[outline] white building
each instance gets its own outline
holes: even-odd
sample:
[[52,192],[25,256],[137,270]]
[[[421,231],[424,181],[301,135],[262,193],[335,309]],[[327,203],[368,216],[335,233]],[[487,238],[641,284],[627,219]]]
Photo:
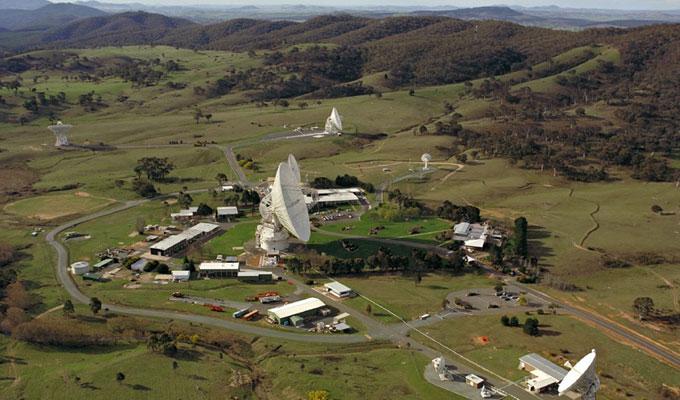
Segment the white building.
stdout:
[[171,272],[173,281],[178,282],[182,282],[189,281],[190,277],[190,271],[186,270],[174,270],[172,271]]
[[89,272],[90,270],[90,266],[89,262],[85,261],[78,261],[71,264],[70,267],[72,274],[77,275],[84,275],[84,274]]
[[230,262],[211,261],[207,262],[202,262],[198,267],[198,271],[201,276],[218,277],[237,277],[240,267],[239,262]]
[[552,386],[557,386],[564,378],[568,374],[566,370],[535,353],[531,353],[519,358],[519,369],[527,371],[532,375],[525,380],[526,389],[532,392],[540,392],[548,390]]
[[215,215],[215,219],[218,221],[229,221],[233,218],[237,217],[239,214],[238,208],[234,206],[225,206],[223,207],[217,207]]
[[199,223],[179,234],[170,236],[165,239],[150,246],[150,251],[152,255],[169,256],[183,250],[188,246],[196,241],[205,239],[213,236],[219,232],[220,226],[215,224],[207,223]]
[[352,289],[341,283],[336,281],[335,281],[324,284],[324,286],[329,293],[339,298],[350,297],[353,293]]
[[482,225],[483,224],[463,222],[454,226],[454,235],[453,239],[459,241],[463,241],[465,246],[467,247],[479,249],[483,248],[488,241],[491,231],[490,227],[486,224]]
[[306,299],[284,305],[270,309],[267,312],[269,317],[275,322],[282,325],[290,325],[292,317],[297,317],[304,318],[304,317],[317,314],[319,310],[326,305],[319,299],[312,297]]

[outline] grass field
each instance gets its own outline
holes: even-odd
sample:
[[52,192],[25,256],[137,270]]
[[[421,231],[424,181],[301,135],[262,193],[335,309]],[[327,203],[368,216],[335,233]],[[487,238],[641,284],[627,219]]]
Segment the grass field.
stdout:
[[[596,368],[603,385],[597,398],[610,399],[641,398],[656,399],[661,398],[657,390],[664,384],[677,387],[679,382],[676,370],[604,335],[592,328],[568,316],[538,315],[543,333],[540,337],[532,337],[523,333],[521,328],[502,327],[498,316],[480,316],[470,317],[464,316],[440,322],[425,329],[429,334],[460,353],[511,380],[516,380],[527,374],[517,369],[518,357],[531,352],[537,352],[560,365],[568,359],[573,363],[594,348],[598,353]],[[489,340],[488,344],[480,344],[479,337],[486,336]],[[415,332],[412,337],[418,340],[427,340]],[[519,321],[524,321],[526,315],[518,315]]]
[[[452,222],[437,218],[423,218],[406,221],[388,221],[381,218],[374,212],[370,212],[361,216],[359,220],[350,220],[322,225],[322,229],[326,231],[364,236],[368,236],[370,229],[379,226],[384,226],[383,230],[378,231],[376,237],[408,239],[418,240],[423,234],[443,232],[451,228]],[[418,234],[411,234],[411,229],[418,229]],[[347,227],[351,228],[348,230],[342,230]]]
[[[442,274],[428,274],[423,277],[421,283],[417,285],[412,278],[396,276],[376,276],[352,278],[346,277],[339,280],[360,294],[382,305],[405,320],[412,320],[423,314],[435,312],[441,310],[443,301],[450,292],[466,289],[489,287],[494,285],[495,281],[490,279],[483,275],[469,274],[454,276]],[[397,319],[377,306],[371,305],[373,316],[385,322],[396,322]],[[364,313],[368,302],[362,297],[356,297],[346,301],[345,303]]]
[[3,209],[7,212],[32,219],[45,221],[73,215],[90,213],[113,203],[113,199],[98,197],[94,197],[85,192],[70,193],[33,197],[25,199],[6,205]]

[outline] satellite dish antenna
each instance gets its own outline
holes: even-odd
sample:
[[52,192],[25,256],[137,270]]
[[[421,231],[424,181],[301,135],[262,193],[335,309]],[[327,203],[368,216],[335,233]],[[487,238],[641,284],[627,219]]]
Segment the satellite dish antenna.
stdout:
[[596,353],[594,349],[581,359],[576,364],[568,373],[559,385],[558,390],[560,396],[564,395],[568,392],[575,392],[581,395],[583,400],[594,400],[596,397],[596,393],[600,386],[600,381],[596,374],[595,368]]
[[432,157],[429,153],[425,153],[421,156],[421,160],[424,164],[423,170],[425,171],[429,169],[429,162],[431,161]]
[[301,178],[300,169],[296,159],[293,154],[289,154],[288,159],[288,164],[290,168],[294,175],[295,179],[296,179],[298,184],[301,182]]
[[69,142],[67,136],[66,136],[72,127],[72,125],[67,124],[63,124],[62,121],[58,121],[55,125],[48,126],[48,129],[54,134],[56,138],[55,147],[61,147],[68,146]]
[[256,231],[256,240],[258,247],[268,252],[273,253],[284,250],[288,247],[289,233],[303,242],[309,241],[311,230],[308,211],[304,195],[300,186],[299,172],[295,172],[291,167],[291,161],[297,167],[295,159],[291,154],[288,161],[279,164],[274,182],[270,192],[265,196],[260,205],[262,220]]
[[342,121],[341,117],[336,108],[334,107],[329,117],[327,118],[325,126],[325,133],[330,134],[336,135],[340,135],[343,128]]

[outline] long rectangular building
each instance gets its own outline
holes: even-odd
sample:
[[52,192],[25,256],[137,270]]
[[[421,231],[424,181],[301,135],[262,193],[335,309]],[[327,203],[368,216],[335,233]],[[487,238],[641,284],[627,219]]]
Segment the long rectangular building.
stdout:
[[236,277],[239,272],[240,267],[238,262],[230,262],[210,261],[208,262],[202,262],[198,267],[198,271],[201,276],[218,277]]
[[199,240],[214,236],[219,231],[220,227],[219,225],[207,223],[199,223],[195,225],[179,234],[170,236],[154,244],[150,248],[151,255],[170,256],[186,249],[189,245]]
[[311,297],[306,299],[276,307],[268,310],[268,315],[272,320],[281,325],[291,325],[291,317],[298,317],[303,318],[308,316],[317,314],[319,309],[325,307],[325,305],[319,298]]

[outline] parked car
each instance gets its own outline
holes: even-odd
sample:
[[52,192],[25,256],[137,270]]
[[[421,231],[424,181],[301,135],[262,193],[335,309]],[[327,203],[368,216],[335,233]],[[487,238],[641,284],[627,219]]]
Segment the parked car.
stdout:
[[428,313],[424,314],[419,317],[420,320],[424,320],[428,319],[431,315]]

